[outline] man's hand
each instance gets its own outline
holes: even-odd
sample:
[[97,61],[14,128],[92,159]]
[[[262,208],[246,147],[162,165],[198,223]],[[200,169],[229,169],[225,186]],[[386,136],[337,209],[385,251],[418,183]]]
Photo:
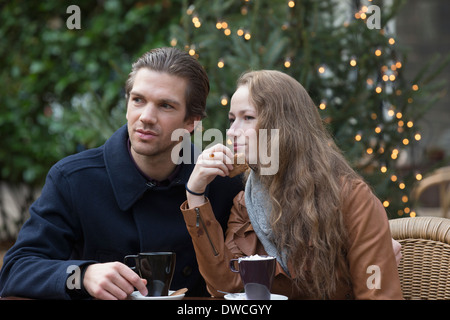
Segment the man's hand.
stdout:
[[85,289],[94,298],[105,300],[124,300],[133,292],[135,287],[144,297],[149,293],[146,287],[146,280],[139,277],[134,271],[124,264],[119,262],[112,262],[110,263],[101,263],[89,265],[85,272],[83,283]]

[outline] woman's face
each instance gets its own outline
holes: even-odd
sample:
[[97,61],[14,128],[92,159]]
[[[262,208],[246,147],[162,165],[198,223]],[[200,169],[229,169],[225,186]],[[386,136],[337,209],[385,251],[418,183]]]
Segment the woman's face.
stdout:
[[229,113],[230,128],[227,130],[228,142],[227,140],[229,146],[234,149],[234,153],[245,153],[247,162],[251,164],[257,164],[257,136],[256,132],[257,118],[257,113],[255,108],[249,101],[249,91],[247,86],[239,86],[231,99],[231,105]]

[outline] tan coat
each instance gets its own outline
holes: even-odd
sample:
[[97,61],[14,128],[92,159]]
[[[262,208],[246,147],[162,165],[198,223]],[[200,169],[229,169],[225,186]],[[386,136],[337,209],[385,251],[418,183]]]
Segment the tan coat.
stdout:
[[[380,202],[365,183],[360,182],[355,185],[351,195],[343,200],[343,212],[349,235],[348,260],[352,281],[352,287],[343,282],[339,284],[336,292],[332,299],[402,299],[401,289],[388,221],[384,208]],[[239,274],[231,272],[229,265],[230,259],[257,254],[261,255],[266,254],[252,227],[245,205],[243,191],[235,197],[226,232],[225,239],[220,225],[214,217],[209,201],[201,206],[189,209],[186,201],[180,206],[189,232],[192,238],[200,271],[206,282],[209,292],[217,298],[224,295],[216,290],[231,292],[240,292],[244,289]],[[273,286],[271,292],[288,296],[291,299],[307,299],[309,298],[294,288],[292,281],[278,263]],[[380,289],[374,287],[373,279],[376,272],[371,266],[378,266],[381,277]]]

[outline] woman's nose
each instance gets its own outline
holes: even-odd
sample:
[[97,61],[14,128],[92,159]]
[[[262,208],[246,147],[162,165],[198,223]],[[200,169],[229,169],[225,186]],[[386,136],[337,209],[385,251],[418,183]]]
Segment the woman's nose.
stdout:
[[238,120],[240,119],[235,119],[231,124],[229,129],[228,130],[228,134],[230,135],[237,136],[241,134],[242,132],[242,125],[241,121]]

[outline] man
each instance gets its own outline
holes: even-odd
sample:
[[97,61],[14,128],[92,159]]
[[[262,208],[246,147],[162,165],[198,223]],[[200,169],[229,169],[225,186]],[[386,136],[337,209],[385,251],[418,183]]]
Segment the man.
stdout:
[[[160,48],[146,53],[134,63],[126,85],[127,109],[127,124],[114,133],[103,146],[67,157],[51,168],[40,198],[30,207],[30,218],[24,225],[15,244],[6,255],[0,277],[0,296],[22,296],[35,298],[62,299],[93,297],[100,299],[124,299],[136,289],[146,296],[145,280],[139,278],[135,272],[121,262],[125,255],[153,251],[176,251],[176,267],[171,289],[187,287],[191,295],[206,295],[206,288],[198,270],[194,249],[178,206],[186,199],[185,185],[194,167],[193,156],[190,162],[177,165],[171,160],[171,153],[179,147],[179,141],[172,141],[171,137],[173,130],[182,129],[193,132],[194,122],[202,119],[205,115],[206,98],[209,92],[208,77],[200,64],[187,53],[174,48]],[[241,180],[218,177],[209,186],[207,193],[218,219],[225,228],[234,196],[243,188]]]

